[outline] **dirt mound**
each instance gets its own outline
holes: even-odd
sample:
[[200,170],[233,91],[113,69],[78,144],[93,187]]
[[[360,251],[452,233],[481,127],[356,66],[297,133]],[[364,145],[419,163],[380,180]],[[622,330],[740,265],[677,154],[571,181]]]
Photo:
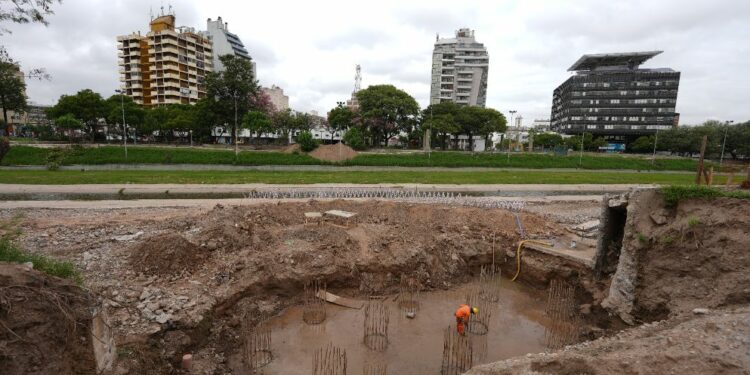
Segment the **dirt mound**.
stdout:
[[625,331],[615,336],[584,343],[551,354],[543,353],[524,356],[473,368],[466,375],[495,374],[666,374],[744,374],[750,366],[750,352],[743,350],[745,340],[750,334],[750,308],[745,307],[737,310],[715,311],[703,316],[687,315]]
[[282,153],[291,154],[295,152],[301,152],[301,149],[299,144],[292,144],[284,147],[280,150]]
[[178,275],[184,271],[191,272],[201,267],[208,257],[209,249],[201,247],[190,242],[180,235],[169,233],[150,237],[145,239],[131,249],[131,254],[129,260],[131,265],[136,272],[141,272],[148,275],[157,275],[161,276],[174,275]]
[[330,145],[321,145],[308,154],[312,157],[321,160],[332,162],[338,162],[352,159],[357,156],[357,152],[349,146],[342,144],[334,144]]
[[82,289],[69,281],[50,276],[18,265],[0,263],[0,368],[0,372],[7,375],[48,374],[96,374],[96,363],[90,331],[92,315],[93,298]]

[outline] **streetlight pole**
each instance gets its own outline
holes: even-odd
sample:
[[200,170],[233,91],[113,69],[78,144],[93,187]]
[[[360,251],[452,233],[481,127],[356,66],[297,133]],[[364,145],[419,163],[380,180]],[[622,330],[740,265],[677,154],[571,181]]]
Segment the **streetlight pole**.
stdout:
[[235,154],[235,158],[239,157],[238,156],[238,141],[237,137],[238,135],[238,131],[237,126],[238,128],[237,119],[237,93],[235,92],[233,97],[234,99],[234,134]]
[[729,126],[735,121],[731,120],[726,122],[725,127],[725,132],[723,140],[722,149],[720,159],[719,171],[723,170],[722,169],[723,159],[725,149],[727,134]]
[[127,145],[127,129],[125,123],[124,101],[124,90],[115,90],[115,92],[120,94],[121,98],[122,121],[123,133],[123,143],[125,154],[125,158],[127,161],[128,156]]
[[[510,153],[511,145],[509,133],[508,135],[506,130],[506,137],[508,140],[507,159],[508,164],[510,160]],[[511,123],[509,125],[506,129],[507,129],[511,127],[509,126],[513,126],[513,118],[514,114],[518,111],[514,110],[509,110],[510,115],[511,119]]]

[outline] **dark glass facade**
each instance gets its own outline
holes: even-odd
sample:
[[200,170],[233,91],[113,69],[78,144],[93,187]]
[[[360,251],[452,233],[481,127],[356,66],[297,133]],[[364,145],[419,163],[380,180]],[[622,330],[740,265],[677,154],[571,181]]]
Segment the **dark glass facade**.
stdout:
[[[628,141],[643,135],[648,135],[677,126],[678,115],[675,111],[680,77],[680,73],[668,68],[654,69],[639,69],[632,59],[626,64],[622,65],[622,59],[628,54],[617,54],[618,60],[612,61],[613,65],[607,64],[606,55],[589,55],[599,57],[595,64],[589,64],[586,70],[576,70],[575,74],[554,90],[550,125],[552,130],[562,134],[577,135],[585,132],[614,141]],[[576,63],[571,70],[586,64]],[[586,61],[586,55],[580,61]]]

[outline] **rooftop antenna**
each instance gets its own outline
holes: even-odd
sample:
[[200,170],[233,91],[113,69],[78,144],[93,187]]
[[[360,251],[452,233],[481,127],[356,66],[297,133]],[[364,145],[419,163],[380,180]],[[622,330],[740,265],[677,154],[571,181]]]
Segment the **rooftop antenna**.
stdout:
[[361,68],[359,64],[356,65],[355,83],[354,92],[358,92],[361,88],[361,79],[362,81],[361,72]]
[[150,18],[153,22],[154,17],[153,8],[154,7],[150,6]]
[[439,33],[436,33],[436,42],[439,41]]

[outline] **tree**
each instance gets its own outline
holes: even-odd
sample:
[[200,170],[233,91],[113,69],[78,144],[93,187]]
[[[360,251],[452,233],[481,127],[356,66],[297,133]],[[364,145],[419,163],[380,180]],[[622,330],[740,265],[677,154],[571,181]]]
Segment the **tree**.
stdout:
[[217,118],[226,124],[231,124],[232,134],[235,146],[235,153],[238,153],[237,132],[240,118],[250,109],[251,101],[259,90],[258,84],[255,78],[251,61],[231,55],[224,55],[219,58],[224,67],[224,71],[208,73],[206,80],[207,97],[213,100],[214,108]]
[[637,138],[634,142],[628,145],[628,150],[637,153],[648,153],[653,152],[655,136],[642,136]]
[[382,143],[386,145],[390,137],[400,131],[410,132],[412,127],[416,125],[416,118],[419,112],[419,106],[414,98],[405,92],[391,85],[373,85],[356,93],[360,106],[359,110],[367,127],[375,138],[373,143],[378,144]]
[[726,152],[730,154],[733,159],[737,159],[739,155],[744,155],[746,158],[750,156],[750,121],[744,123],[733,125],[725,125],[727,130],[726,145]]
[[441,140],[441,149],[446,151],[446,139],[452,134],[459,132],[460,128],[456,122],[455,119],[460,107],[453,102],[441,102],[443,103],[432,104],[422,111],[421,117],[422,121],[421,125],[422,129],[431,129]]
[[55,121],[56,126],[60,128],[65,130],[68,134],[69,138],[72,138],[72,132],[75,130],[83,130],[85,127],[83,123],[75,118],[72,114],[67,114],[57,118]]
[[23,111],[26,107],[25,84],[20,73],[20,69],[17,64],[11,61],[4,60],[0,60],[0,107],[2,107],[2,113],[5,124],[5,131],[6,135],[12,134],[12,127],[8,119],[7,111]]
[[309,152],[317,148],[318,144],[316,140],[313,137],[312,132],[305,130],[300,133],[296,138],[297,143],[300,145],[300,149],[304,152]]
[[92,142],[94,137],[95,129],[99,119],[106,117],[106,105],[100,94],[96,93],[89,89],[84,89],[73,95],[62,95],[55,106],[48,109],[48,116],[55,118],[70,114],[75,118],[81,121],[85,126],[86,133],[88,133]]
[[354,126],[349,129],[346,133],[343,138],[343,142],[350,147],[356,150],[364,150],[366,147],[364,136],[362,131],[359,126]]
[[[56,2],[61,2],[61,0],[11,0],[0,3],[0,22],[10,21],[16,23],[40,23],[46,25],[48,24],[46,17],[55,13],[51,9],[52,4]],[[10,31],[4,28],[0,28],[0,36],[4,32],[10,33]],[[6,8],[7,3],[13,4]]]
[[268,116],[263,112],[255,110],[247,112],[243,118],[242,127],[246,129],[249,129],[251,133],[256,133],[256,144],[258,144],[262,134],[266,132],[272,131],[272,123]]
[[542,146],[544,148],[552,148],[556,146],[560,145],[564,143],[563,139],[561,135],[556,133],[540,133],[534,135],[534,144]]
[[277,109],[272,102],[270,97],[267,93],[262,90],[258,90],[255,94],[251,96],[250,104],[249,108],[263,113],[266,115],[270,115],[278,110]]
[[[129,127],[138,128],[144,124],[146,113],[143,107],[136,103],[134,101],[131,97],[122,95],[111,95],[105,102],[105,109],[107,124],[121,124],[123,120],[123,110],[124,108],[125,122]],[[145,131],[142,127],[140,131]]]
[[329,132],[331,133],[331,141],[333,142],[335,132],[344,130],[348,129],[353,125],[353,121],[355,116],[354,112],[349,108],[343,105],[343,103],[339,103],[338,106],[331,110],[327,115]]

